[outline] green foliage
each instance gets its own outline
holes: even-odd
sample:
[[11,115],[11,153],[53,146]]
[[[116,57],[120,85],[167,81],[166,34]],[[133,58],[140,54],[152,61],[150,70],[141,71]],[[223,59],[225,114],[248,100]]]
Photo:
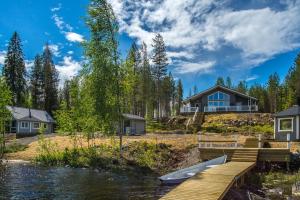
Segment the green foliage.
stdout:
[[43,55],[42,57],[44,73],[42,78],[43,80],[43,84],[44,88],[43,93],[44,91],[44,109],[49,113],[52,115],[57,108],[58,110],[58,83],[59,81],[58,76],[58,72],[56,69],[52,59],[52,54],[50,49],[48,43],[47,43],[44,49]]
[[281,172],[268,172],[270,173],[261,174],[260,177],[261,181],[263,186],[269,188],[283,187],[287,185],[291,185],[299,182],[300,180],[300,173],[298,172],[293,174],[289,174]]
[[5,143],[5,124],[11,120],[11,114],[9,110],[8,110],[6,106],[11,104],[12,98],[12,94],[10,90],[8,85],[6,83],[5,79],[2,77],[0,77],[0,119],[0,158],[3,156]]
[[8,145],[5,146],[4,154],[5,153],[13,153],[21,151],[23,151],[29,146],[21,144],[20,144],[14,141],[12,144]]
[[41,56],[40,55],[36,55],[33,68],[31,71],[30,75],[30,79],[31,99],[32,108],[41,109],[45,108],[44,107],[43,97],[44,91],[44,80],[43,61]]
[[205,124],[202,128],[202,130],[206,132],[219,133],[247,133],[262,134],[266,134],[270,135],[273,134],[273,126],[267,124],[263,125],[253,125],[231,126],[225,124],[218,122],[220,123],[209,123]]
[[225,83],[223,77],[218,77],[216,83],[216,85],[225,86]]
[[26,74],[25,64],[23,56],[22,46],[20,38],[18,33],[14,32],[9,42],[7,52],[4,63],[3,72],[3,74],[7,82],[8,87],[9,87],[12,92],[12,103],[15,105],[20,106],[24,105],[26,92],[26,82],[25,78]]

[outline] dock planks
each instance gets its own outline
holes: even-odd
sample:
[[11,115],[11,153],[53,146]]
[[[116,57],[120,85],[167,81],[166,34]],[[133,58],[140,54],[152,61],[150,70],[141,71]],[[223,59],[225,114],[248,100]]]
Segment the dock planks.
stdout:
[[198,174],[184,182],[172,190],[167,194],[160,200],[187,200],[185,199],[194,200],[219,200],[223,198],[230,188],[234,183],[237,177],[241,176],[252,169],[256,164],[256,162],[230,162],[223,164],[207,170]]

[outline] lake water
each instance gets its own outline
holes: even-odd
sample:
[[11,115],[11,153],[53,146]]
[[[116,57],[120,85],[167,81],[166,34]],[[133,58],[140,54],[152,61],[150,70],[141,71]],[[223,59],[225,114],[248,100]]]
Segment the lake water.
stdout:
[[8,164],[8,165],[0,167],[0,199],[73,199],[71,200],[95,199],[157,199],[170,190],[172,187],[165,186],[161,186],[155,174],[145,174],[129,172],[100,172],[90,169],[78,169],[62,167],[42,167],[29,164]]

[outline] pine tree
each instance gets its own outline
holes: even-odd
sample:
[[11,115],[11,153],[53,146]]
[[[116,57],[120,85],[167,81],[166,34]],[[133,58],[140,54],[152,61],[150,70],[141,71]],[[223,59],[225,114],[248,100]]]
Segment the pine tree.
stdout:
[[44,83],[43,63],[42,57],[40,55],[36,55],[33,68],[30,75],[30,80],[31,100],[31,104],[33,108],[39,109],[43,109],[44,107],[44,96],[43,98],[44,92],[44,87],[43,83]]
[[231,89],[233,87],[232,82],[230,77],[228,76],[226,79],[226,87]]
[[70,109],[71,107],[71,100],[70,93],[71,87],[70,89],[71,85],[71,81],[69,80],[67,80],[64,82],[64,86],[62,90],[62,95],[63,101],[64,101],[66,105],[66,109]]
[[198,93],[198,89],[196,85],[194,85],[193,90],[193,95],[196,95]]
[[216,83],[216,85],[225,86],[224,80],[223,77],[218,77]]
[[8,46],[7,54],[5,58],[3,72],[3,74],[7,81],[7,83],[9,87],[12,92],[13,98],[13,105],[21,106],[23,105],[25,101],[26,89],[26,72],[24,60],[23,55],[22,46],[20,38],[17,32],[14,32],[13,35],[10,40]]
[[152,93],[154,86],[153,80],[151,76],[151,68],[149,62],[147,49],[147,45],[143,42],[141,49],[141,67],[139,75],[139,84],[138,82],[139,87],[139,91],[141,106],[141,116],[149,118],[153,118],[153,101],[154,101]]
[[176,87],[176,113],[177,115],[180,114],[180,109],[182,105],[183,97],[183,87],[181,79],[179,79]]
[[270,111],[273,113],[278,111],[279,93],[280,82],[279,75],[276,73],[275,73],[271,75],[270,74],[267,86],[268,95],[270,104]]
[[54,110],[55,111],[58,107],[58,81],[59,83],[58,74],[52,59],[52,54],[48,44],[46,44],[44,49],[43,56],[43,63],[44,75],[43,79],[44,83],[43,82],[44,88],[44,107],[46,111],[52,115]]
[[153,44],[152,45],[154,49],[153,50],[153,56],[152,58],[153,64],[154,62],[152,71],[155,81],[156,89],[155,94],[156,92],[156,103],[158,115],[157,118],[160,119],[161,117],[161,95],[162,97],[161,83],[164,77],[166,76],[167,72],[168,59],[166,53],[166,49],[164,41],[162,36],[158,33],[153,40]]
[[238,92],[245,94],[247,94],[248,88],[246,81],[240,81],[237,86],[236,89]]
[[294,67],[295,66],[294,78],[296,98],[296,102],[294,103],[298,103],[296,104],[300,105],[300,53],[299,53],[296,58],[295,61]]

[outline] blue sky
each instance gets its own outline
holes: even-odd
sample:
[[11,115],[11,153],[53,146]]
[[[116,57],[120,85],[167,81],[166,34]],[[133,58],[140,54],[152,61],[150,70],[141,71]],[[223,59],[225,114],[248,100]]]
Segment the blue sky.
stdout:
[[[265,83],[271,73],[278,72],[282,80],[300,50],[300,1],[286,0],[275,1],[267,0],[247,0],[243,1],[235,0],[184,0],[180,1],[168,0],[109,0],[120,23],[119,44],[119,51],[124,59],[131,44],[135,40],[139,45],[143,41],[148,45],[148,49],[151,54],[151,42],[156,32],[160,32],[165,40],[169,61],[169,69],[175,77],[183,80],[185,95],[188,95],[189,89],[196,85],[201,90],[213,85],[218,76],[230,76],[235,84],[241,80],[246,80],[249,85],[256,83]],[[84,23],[88,0],[59,0],[44,1],[32,0],[19,0],[17,1],[2,1],[0,17],[0,64],[3,64],[8,41],[14,31],[18,31],[22,40],[27,69],[30,69],[35,55],[42,52],[43,46],[47,41],[51,46],[56,66],[60,72],[62,80],[74,76],[80,69],[84,60],[82,48],[79,43],[89,37],[89,31]]]

